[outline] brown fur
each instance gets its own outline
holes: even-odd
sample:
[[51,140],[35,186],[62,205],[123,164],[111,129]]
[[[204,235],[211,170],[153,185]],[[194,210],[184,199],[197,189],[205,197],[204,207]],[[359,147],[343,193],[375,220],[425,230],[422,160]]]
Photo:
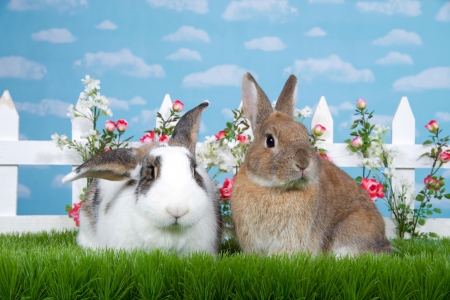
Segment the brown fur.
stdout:
[[[277,103],[276,107],[285,112],[273,111],[268,116],[265,112],[270,103],[253,78],[247,74],[243,80],[243,89],[252,90],[251,84],[256,84],[257,97],[252,99],[251,93],[243,92],[244,112],[251,121],[254,129],[254,142],[249,146],[244,164],[235,178],[231,203],[232,214],[238,240],[243,251],[249,253],[269,254],[274,253],[309,252],[313,254],[331,252],[354,255],[364,252],[378,253],[391,251],[391,246],[385,235],[385,224],[378,210],[365,191],[350,176],[333,164],[317,156],[308,142],[308,131],[303,125],[293,120],[291,108],[295,102],[295,76],[290,77]],[[276,139],[276,146],[272,148],[265,147],[268,134]]]

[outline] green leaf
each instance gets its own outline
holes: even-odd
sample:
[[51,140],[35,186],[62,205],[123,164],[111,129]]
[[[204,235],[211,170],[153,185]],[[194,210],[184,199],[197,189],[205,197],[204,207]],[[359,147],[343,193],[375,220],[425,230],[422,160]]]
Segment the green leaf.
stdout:
[[362,181],[362,177],[360,176],[356,177],[355,180],[359,183],[363,182]]
[[423,144],[423,145],[427,145],[432,143],[432,141],[428,140],[426,140]]
[[418,222],[422,227],[425,223],[425,219],[419,219]]
[[350,135],[353,136],[358,136],[358,133],[356,132],[351,132]]
[[355,122],[352,126],[351,124],[350,130],[352,130],[356,128],[357,126],[357,125]]
[[433,212],[429,210],[425,212],[427,213],[426,214],[430,216],[433,215]]
[[424,200],[424,196],[420,194],[419,193],[416,197],[416,200],[419,201],[423,201]]
[[439,238],[439,235],[433,232],[430,232],[429,235],[430,237],[435,238]]
[[442,210],[438,208],[434,208],[433,211],[440,214],[442,213]]
[[445,194],[444,197],[448,199],[450,199],[450,194]]

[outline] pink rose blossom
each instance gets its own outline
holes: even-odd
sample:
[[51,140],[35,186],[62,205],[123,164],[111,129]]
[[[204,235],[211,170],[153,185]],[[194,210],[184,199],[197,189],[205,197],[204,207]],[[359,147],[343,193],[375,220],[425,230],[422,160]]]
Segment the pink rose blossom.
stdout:
[[126,120],[122,119],[121,119],[116,122],[116,127],[119,132],[123,132],[127,129],[128,123]]
[[438,158],[442,163],[446,163],[450,161],[450,152],[446,151],[441,151],[443,152],[439,153]]
[[231,199],[231,195],[234,181],[235,180],[231,178],[227,178],[224,182],[222,188],[219,188],[220,196],[221,199]]
[[327,129],[323,126],[319,124],[318,124],[313,127],[313,134],[317,136],[322,136],[323,134],[326,130]]
[[104,153],[105,152],[111,151],[111,149],[107,147],[104,149]]
[[350,143],[350,145],[351,145],[356,148],[360,148],[363,144],[363,142],[360,136],[358,136],[354,138]]
[[116,128],[116,123],[110,120],[107,120],[105,124],[105,128],[108,132],[113,133]]
[[143,136],[140,138],[141,143],[145,143],[154,142],[154,131],[149,131],[151,132],[148,132]]
[[176,112],[180,112],[184,109],[184,105],[181,101],[177,100],[176,99],[173,105],[173,110]]
[[424,179],[424,183],[427,189],[437,191],[435,192],[439,191],[444,184],[443,180],[435,179],[429,175],[425,178]]
[[425,128],[431,132],[432,133],[436,133],[438,131],[439,127],[439,123],[437,121],[433,120],[431,120],[426,126],[425,124]]
[[357,100],[357,104],[356,105],[358,109],[362,110],[366,108],[366,100],[362,98],[361,98]]
[[219,131],[219,133],[215,135],[213,136],[215,136],[217,140],[221,140],[225,138],[225,131],[223,130],[221,131]]
[[79,202],[74,204],[72,209],[70,210],[69,210],[68,214],[73,218],[77,227],[79,226],[79,211],[81,207],[82,203],[83,202]]
[[169,137],[165,135],[164,135],[160,137],[159,138],[158,142],[167,143],[169,141]]
[[384,188],[382,184],[377,182],[375,179],[371,179],[363,178],[361,183],[361,187],[366,190],[368,194],[372,201],[374,201],[378,198],[382,198],[385,196],[383,192]]
[[237,139],[241,145],[248,144],[249,144],[249,140],[247,136],[243,135],[239,135],[238,134]]
[[332,162],[332,160],[327,154],[323,154],[320,152],[316,152],[317,155],[322,158],[331,162]]

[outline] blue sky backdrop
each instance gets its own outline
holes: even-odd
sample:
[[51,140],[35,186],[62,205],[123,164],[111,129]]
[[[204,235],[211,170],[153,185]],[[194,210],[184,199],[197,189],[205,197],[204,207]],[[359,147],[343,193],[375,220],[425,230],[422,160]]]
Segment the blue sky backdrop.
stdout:
[[[7,0],[0,3],[0,90],[9,90],[19,112],[21,140],[49,140],[52,133],[71,134],[71,122],[66,115],[68,106],[76,103],[83,86],[80,79],[88,74],[101,80],[101,93],[112,100],[113,120],[125,119],[130,122],[126,136],[134,135],[136,142],[145,130],[154,128],[156,112],[166,94],[185,103],[187,110],[207,99],[212,103],[202,117],[200,140],[221,130],[231,118],[230,110],[240,104],[242,74],[249,70],[256,78],[271,100],[275,100],[289,75],[294,73],[299,77],[298,108],[314,107],[322,96],[326,97],[334,118],[335,142],[341,142],[348,138],[354,106],[358,97],[367,99],[369,107],[375,110],[374,122],[389,126],[401,97],[407,95],[416,118],[416,143],[422,143],[428,135],[423,126],[430,120],[435,118],[449,135],[450,128],[450,1],[385,0],[375,1],[323,0],[296,1],[290,0],[239,0],[235,1],[189,0],[120,0],[116,1],[60,0]],[[60,185],[60,177],[70,171],[70,167],[49,167],[21,166],[19,170],[19,214],[64,214],[64,206],[70,202],[70,185]],[[443,199],[439,206],[447,211],[441,216],[450,217],[450,201]],[[422,184],[425,173],[419,170],[416,177],[417,187]],[[379,208],[387,215],[380,199]]]

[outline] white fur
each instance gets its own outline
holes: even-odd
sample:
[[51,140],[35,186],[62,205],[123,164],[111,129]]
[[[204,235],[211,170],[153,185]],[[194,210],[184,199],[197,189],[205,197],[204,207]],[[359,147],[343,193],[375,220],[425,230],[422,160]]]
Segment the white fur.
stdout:
[[[100,179],[99,186],[101,200],[95,232],[90,228],[87,216],[82,208],[80,215],[80,229],[77,241],[81,246],[97,248],[120,248],[125,249],[138,248],[146,250],[159,249],[177,252],[181,255],[197,251],[216,254],[217,223],[214,205],[218,205],[215,199],[214,187],[208,175],[202,168],[198,166],[197,171],[203,178],[207,191],[198,186],[192,174],[188,157],[189,151],[183,147],[161,147],[150,150],[151,155],[160,156],[162,160],[159,177],[153,184],[145,195],[139,195],[137,201],[135,194],[136,185],[127,187],[126,182],[117,182]],[[130,174],[139,177],[140,164]],[[179,216],[178,225],[174,225],[175,215]],[[108,203],[112,204],[105,214]]]

